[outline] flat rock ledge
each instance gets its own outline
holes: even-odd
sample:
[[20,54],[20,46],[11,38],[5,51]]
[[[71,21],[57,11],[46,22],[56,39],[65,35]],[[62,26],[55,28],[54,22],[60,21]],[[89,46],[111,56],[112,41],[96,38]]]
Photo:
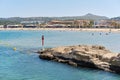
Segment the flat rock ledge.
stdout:
[[46,50],[38,51],[39,55],[40,54],[39,56],[41,59],[50,60],[56,61],[61,63],[65,63],[73,66],[80,67],[80,66],[83,67],[87,67],[92,68],[99,69],[112,72],[119,73],[120,75],[120,53],[113,53],[110,51],[106,49],[104,48],[106,47],[94,45],[93,46],[81,45],[77,45],[75,46],[66,46],[54,48],[44,49]]

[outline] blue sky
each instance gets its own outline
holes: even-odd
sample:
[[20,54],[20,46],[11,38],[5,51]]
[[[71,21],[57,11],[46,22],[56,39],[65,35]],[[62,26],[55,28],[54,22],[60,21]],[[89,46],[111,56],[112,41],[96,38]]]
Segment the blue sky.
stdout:
[[7,17],[33,17],[46,16],[50,17],[55,16],[80,16],[84,15],[88,13],[96,14],[97,15],[106,16],[112,18],[110,17],[115,17],[120,16],[120,0],[0,0],[0,17],[4,18]]

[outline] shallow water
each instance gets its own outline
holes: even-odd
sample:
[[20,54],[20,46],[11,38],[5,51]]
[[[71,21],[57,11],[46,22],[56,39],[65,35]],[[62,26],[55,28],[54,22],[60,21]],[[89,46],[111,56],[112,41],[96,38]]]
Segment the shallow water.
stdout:
[[[39,49],[41,49],[41,35],[44,35],[45,37],[45,48],[49,47],[53,47],[67,45],[90,44],[89,45],[93,44],[98,45],[102,45],[114,52],[120,52],[119,47],[120,49],[120,41],[119,43],[120,38],[120,34],[114,33],[109,33],[107,36],[106,33],[101,33],[101,35],[100,36],[100,32],[84,32],[64,31],[0,31],[0,80],[120,80],[120,75],[99,70],[95,70],[87,68],[79,68],[71,67],[71,66],[55,62],[48,61],[39,59],[38,54],[34,53],[35,52]],[[13,50],[13,48],[16,48],[16,51]],[[94,33],[94,35],[91,34]]]

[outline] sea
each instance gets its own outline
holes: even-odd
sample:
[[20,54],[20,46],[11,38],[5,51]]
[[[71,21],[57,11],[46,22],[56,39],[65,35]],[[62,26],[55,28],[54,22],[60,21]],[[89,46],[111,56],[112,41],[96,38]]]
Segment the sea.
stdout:
[[79,45],[100,45],[104,46],[108,49],[115,53],[119,53],[120,51],[120,33],[98,32],[75,31],[50,31],[46,30],[40,31],[28,30],[28,31],[21,30],[17,31],[7,30],[5,31],[0,31],[0,80],[120,80],[120,75],[118,74],[107,72],[105,71],[88,68],[82,67],[74,67],[66,64],[58,63],[53,61],[49,61],[40,59],[38,54],[36,53],[37,51],[42,49],[41,40],[41,36],[44,35],[44,48],[51,48],[60,46]]

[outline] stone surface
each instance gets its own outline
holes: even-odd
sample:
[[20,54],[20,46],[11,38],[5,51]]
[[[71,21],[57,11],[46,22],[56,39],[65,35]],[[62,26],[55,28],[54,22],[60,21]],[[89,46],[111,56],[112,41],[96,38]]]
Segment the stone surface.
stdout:
[[41,55],[39,57],[42,59],[51,60],[63,63],[69,64],[75,66],[79,67],[78,66],[93,68],[101,69],[106,71],[117,72],[115,73],[120,73],[120,54],[118,53],[113,53],[110,51],[106,49],[104,48],[106,47],[100,46],[95,46],[97,45],[92,46],[82,45],[79,45],[75,46],[66,46],[54,48],[46,49],[42,51],[37,52]]

